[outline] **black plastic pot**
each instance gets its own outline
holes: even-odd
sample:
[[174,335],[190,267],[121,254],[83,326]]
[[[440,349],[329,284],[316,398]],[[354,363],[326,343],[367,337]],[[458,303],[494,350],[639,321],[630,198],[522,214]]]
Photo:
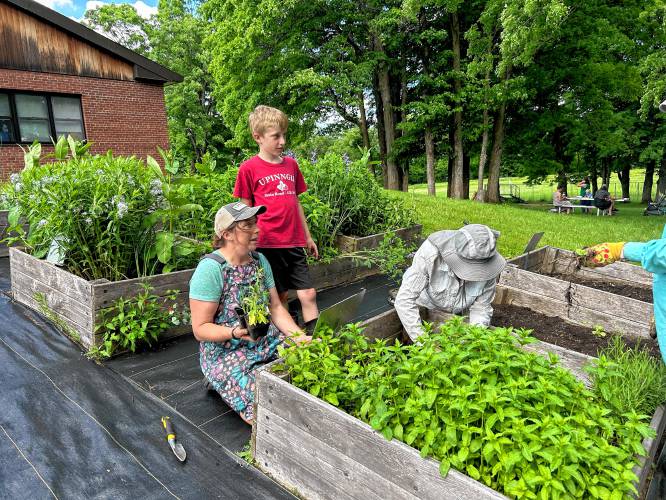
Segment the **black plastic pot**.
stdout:
[[247,329],[250,336],[254,341],[266,335],[268,331],[270,324],[270,316],[268,322],[252,325],[248,325],[248,324],[245,312],[240,307],[236,307],[235,311],[239,319],[240,324],[243,328]]
[[248,330],[250,337],[254,340],[256,340],[267,335],[270,324],[270,320],[266,323],[262,323],[254,325],[248,325]]

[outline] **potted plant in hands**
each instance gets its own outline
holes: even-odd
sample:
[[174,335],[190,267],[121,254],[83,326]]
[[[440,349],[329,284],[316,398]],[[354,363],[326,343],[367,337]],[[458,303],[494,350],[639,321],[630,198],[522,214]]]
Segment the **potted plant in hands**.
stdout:
[[269,297],[269,292],[263,288],[264,273],[263,269],[259,268],[253,282],[241,291],[240,302],[240,307],[235,308],[242,326],[246,328],[251,338],[255,340],[266,335],[270,324]]

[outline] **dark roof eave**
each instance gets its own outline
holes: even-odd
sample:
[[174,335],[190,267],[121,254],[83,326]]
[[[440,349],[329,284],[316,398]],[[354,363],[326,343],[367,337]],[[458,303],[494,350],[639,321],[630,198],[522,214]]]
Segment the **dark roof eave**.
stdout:
[[183,76],[137,53],[130,50],[83,25],[33,0],[3,0],[8,3],[65,31],[90,44],[133,64],[135,77],[156,83],[183,82]]

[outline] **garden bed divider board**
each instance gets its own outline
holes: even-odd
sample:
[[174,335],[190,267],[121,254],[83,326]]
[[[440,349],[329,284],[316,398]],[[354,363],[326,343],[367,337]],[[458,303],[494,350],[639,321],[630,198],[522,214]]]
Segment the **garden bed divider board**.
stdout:
[[[32,256],[17,248],[10,248],[10,259],[12,294],[16,301],[40,312],[41,308],[34,295],[38,293],[43,294],[51,313],[59,320],[63,321],[74,333],[80,337],[79,341],[84,348],[88,349],[101,343],[101,335],[95,335],[95,327],[100,319],[101,310],[109,306],[119,297],[131,297],[142,291],[140,283],[145,282],[154,287],[152,294],[163,297],[168,289],[181,290],[176,299],[179,304],[185,304],[188,299],[188,286],[193,270],[180,271],[166,274],[113,282],[102,280],[88,281],[50,263]],[[192,331],[188,325],[171,328],[161,336],[160,340],[172,338]]]
[[[358,251],[377,248],[384,238],[387,232],[380,233],[364,237],[340,235],[336,236],[336,246],[342,253],[350,253]],[[397,229],[393,231],[397,237],[401,238],[406,242],[411,242],[419,238],[422,230],[422,225],[418,224],[405,228]]]
[[513,264],[522,269],[543,274],[572,274],[580,279],[607,282],[613,282],[619,284],[648,288],[652,287],[652,274],[646,271],[640,266],[626,262],[616,262],[607,266],[596,268],[577,268],[577,258],[575,252],[551,246],[546,246],[508,260],[508,264]]
[[[378,274],[380,270],[375,266],[369,267],[358,262],[351,258],[337,258],[329,263],[317,263],[309,267],[310,276],[313,286],[316,290],[322,290],[358,281],[366,277]],[[292,290],[293,297],[295,295]]]
[[567,321],[592,328],[598,324],[608,332],[619,332],[625,335],[646,339],[650,339],[650,331],[654,322],[652,304],[541,274],[521,269],[513,265],[508,265],[501,273],[495,299],[495,303],[523,306],[551,316],[558,316]]

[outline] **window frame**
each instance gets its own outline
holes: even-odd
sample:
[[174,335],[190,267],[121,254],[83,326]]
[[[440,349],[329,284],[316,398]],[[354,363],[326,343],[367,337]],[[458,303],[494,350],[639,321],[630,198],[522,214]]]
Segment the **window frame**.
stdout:
[[57,140],[54,112],[53,113],[52,97],[61,97],[78,98],[80,107],[81,117],[82,136],[81,141],[87,141],[86,127],[82,99],[82,94],[75,94],[48,92],[49,93],[24,90],[6,89],[0,88],[0,94],[4,94],[8,96],[11,115],[10,118],[15,136],[13,141],[0,143],[0,147],[29,144],[31,144],[36,141],[21,141],[21,133],[15,98],[17,94],[22,95],[31,95],[43,97],[46,99],[48,118],[50,139],[45,141],[37,141],[41,144],[51,145],[53,140]]

